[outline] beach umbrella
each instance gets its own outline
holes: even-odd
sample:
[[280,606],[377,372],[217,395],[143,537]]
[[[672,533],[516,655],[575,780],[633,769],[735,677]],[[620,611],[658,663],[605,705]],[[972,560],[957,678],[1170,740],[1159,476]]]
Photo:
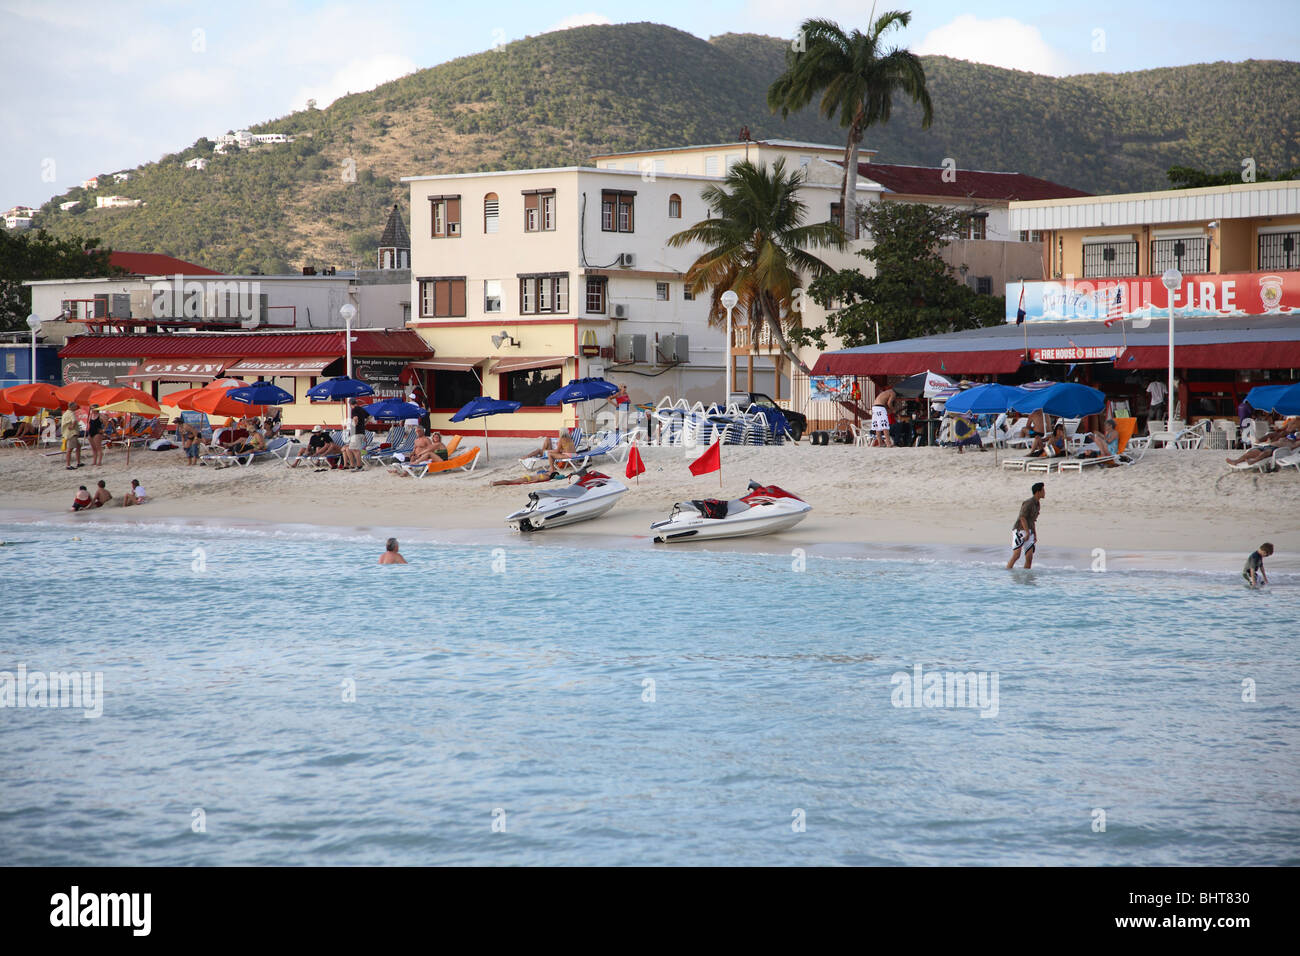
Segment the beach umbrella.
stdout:
[[1023,397],[1026,393],[1017,387],[992,383],[975,386],[949,399],[946,405],[946,410],[951,413],[972,414],[999,414],[1007,412],[1016,399]]
[[231,400],[242,404],[264,406],[289,404],[294,402],[294,396],[286,390],[269,382],[261,381],[230,388],[225,391],[226,397]]
[[20,404],[11,402],[4,393],[8,390],[0,390],[0,414],[16,415],[21,417],[35,415],[42,410],[38,406]]
[[329,379],[319,383],[308,390],[307,395],[311,401],[330,402],[344,401],[348,398],[374,396],[374,388],[367,383],[343,376]]
[[55,389],[55,394],[65,402],[70,403],[75,401],[79,404],[88,404],[91,400],[90,395],[106,387],[97,382],[71,382]]
[[[135,396],[126,396],[110,403],[101,405],[101,411],[123,414],[132,414],[144,417],[155,418],[159,416],[160,410],[151,396],[141,393],[144,400]],[[126,463],[129,467],[131,447],[129,441],[126,446]],[[124,389],[121,391],[137,391],[133,389]]]
[[549,394],[544,401],[544,405],[556,405],[581,402],[608,397],[617,393],[619,387],[601,378],[582,378],[572,380],[567,384]]
[[1076,418],[1100,412],[1104,409],[1106,401],[1105,394],[1097,389],[1074,383],[1054,383],[1048,386],[1029,391],[1022,389],[1023,395],[1014,399],[1008,408],[1022,414],[1041,410],[1046,414],[1068,418]]
[[423,414],[424,410],[418,406],[396,398],[389,398],[363,407],[369,414],[380,421],[397,421],[418,418]]
[[5,398],[11,403],[16,405],[33,406],[39,409],[60,410],[67,407],[69,403],[58,396],[55,388],[47,383],[37,383],[24,385],[13,386],[5,390]]
[[89,396],[89,401],[102,407],[121,402],[134,401],[147,408],[156,415],[160,410],[160,403],[151,396],[139,389],[122,386],[109,386],[99,388]]
[[1300,383],[1288,385],[1255,386],[1246,396],[1246,401],[1255,409],[1286,415],[1300,414]]
[[203,394],[218,391],[224,391],[248,384],[236,379],[219,379],[201,387],[179,390],[168,395],[160,400],[161,405],[191,411],[195,410],[192,404],[192,400]]
[[228,389],[203,389],[200,394],[188,400],[189,410],[200,411],[210,416],[241,417],[249,415],[264,416],[267,410],[265,406],[237,402],[228,397]]
[[521,403],[517,401],[502,400],[481,396],[473,399],[454,414],[450,420],[454,423],[476,418],[484,418],[484,461],[488,460],[489,455],[488,440],[487,417],[498,414],[515,412],[521,407]]
[[956,383],[946,377],[929,371],[907,377],[892,387],[895,393],[901,397],[912,399],[921,397],[932,398],[939,390],[956,386]]

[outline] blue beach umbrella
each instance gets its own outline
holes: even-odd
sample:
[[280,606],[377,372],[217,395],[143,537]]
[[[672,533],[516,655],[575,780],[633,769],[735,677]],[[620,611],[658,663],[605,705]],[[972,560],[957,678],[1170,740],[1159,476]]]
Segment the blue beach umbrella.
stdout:
[[343,401],[349,398],[370,396],[374,395],[374,388],[367,383],[346,377],[335,377],[319,383],[308,390],[307,397],[313,401],[335,402]]
[[423,409],[418,406],[396,398],[390,398],[365,406],[365,410],[376,419],[382,421],[394,421],[418,418],[423,414]]
[[1009,408],[1022,414],[1035,412],[1041,409],[1044,413],[1059,417],[1076,418],[1100,412],[1104,409],[1106,400],[1104,393],[1094,388],[1074,383],[1057,383],[1027,392],[1011,401]]
[[1246,400],[1252,408],[1287,415],[1300,414],[1300,383],[1288,385],[1255,386],[1246,396]]
[[549,394],[545,400],[545,405],[556,405],[581,402],[608,397],[617,393],[619,387],[601,378],[582,378],[572,380],[566,385]]
[[515,412],[521,407],[521,403],[517,401],[503,400],[482,396],[473,399],[455,413],[450,420],[455,423],[475,418],[484,418],[484,460],[489,458],[487,417],[498,414]]
[[1017,399],[1024,397],[1026,393],[1018,387],[992,383],[975,386],[949,399],[946,405],[946,411],[952,413],[981,415],[1005,413]]
[[282,388],[269,382],[259,381],[246,386],[236,387],[226,391],[226,397],[232,400],[243,404],[258,405],[282,405],[294,402],[294,396]]

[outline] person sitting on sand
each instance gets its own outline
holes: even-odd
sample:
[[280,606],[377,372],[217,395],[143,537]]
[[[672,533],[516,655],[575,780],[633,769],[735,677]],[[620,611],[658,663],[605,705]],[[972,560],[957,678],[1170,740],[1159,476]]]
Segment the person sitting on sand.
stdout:
[[1258,444],[1253,446],[1237,459],[1227,458],[1226,462],[1234,467],[1243,464],[1253,464],[1272,456],[1275,452],[1293,449],[1300,446],[1300,438],[1291,438],[1281,437],[1267,444]]
[[143,504],[146,499],[146,493],[144,488],[137,479],[132,479],[131,486],[131,490],[125,493],[122,502],[123,506],[129,506]]
[[94,505],[92,497],[86,487],[82,485],[74,499],[71,510],[74,512],[91,509]]
[[1263,559],[1274,554],[1274,546],[1267,541],[1247,557],[1242,573],[1243,577],[1251,588],[1256,588],[1267,585],[1268,581],[1263,565]]
[[398,540],[391,536],[386,543],[386,550],[380,557],[378,563],[382,565],[391,564],[408,564],[400,553]]
[[93,507],[103,507],[113,496],[107,491],[105,481],[101,479],[97,483],[97,489],[93,498]]
[[561,477],[560,472],[553,468],[549,468],[545,471],[523,476],[518,478],[497,480],[491,483],[495,486],[518,485],[530,483],[538,483],[545,482],[557,479]]
[[1028,454],[1031,457],[1063,457],[1066,453],[1066,442],[1064,425],[1058,423],[1053,429],[1050,439],[1040,435],[1034,439],[1034,443]]

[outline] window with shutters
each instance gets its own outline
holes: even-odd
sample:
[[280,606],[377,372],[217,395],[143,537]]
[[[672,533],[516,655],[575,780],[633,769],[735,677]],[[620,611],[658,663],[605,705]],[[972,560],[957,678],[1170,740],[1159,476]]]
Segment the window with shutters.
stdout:
[[484,313],[498,313],[502,311],[502,285],[501,280],[484,280]]
[[466,299],[465,295],[466,281],[465,277],[437,277],[419,279],[420,318],[464,317],[466,313]]
[[[842,203],[832,203],[830,207],[830,221],[841,228],[845,228],[842,210]],[[860,223],[855,221],[851,238],[856,239],[860,238]]]
[[720,158],[716,155],[706,157],[705,164],[705,176],[720,176]]
[[692,301],[695,299],[695,295],[688,284],[683,284],[683,299],[686,301]]
[[677,194],[673,194],[669,196],[668,205],[668,216],[671,218],[681,218],[682,212],[682,208],[681,197]]
[[977,213],[963,217],[959,230],[958,238],[976,240],[983,240],[987,238],[987,214]]
[[666,282],[656,282],[656,301],[669,301],[669,284]]
[[1019,230],[1019,237],[1021,242],[1040,242],[1045,241],[1045,235],[1044,231],[1038,230]]
[[1203,237],[1156,239],[1151,242],[1151,274],[1161,274],[1169,268],[1176,268],[1183,273],[1204,273],[1209,271],[1209,244],[1207,239]]
[[601,219],[602,231],[619,232],[634,232],[634,191],[602,190]]
[[529,275],[520,277],[520,314],[568,314],[568,274]]
[[484,234],[497,234],[499,227],[499,196],[495,193],[488,193],[484,199]]
[[586,277],[586,312],[590,314],[606,314],[606,288],[607,280],[603,277]]
[[431,214],[431,237],[436,238],[460,237],[461,231],[461,197],[457,196],[436,196],[430,197]]
[[1116,242],[1083,243],[1083,277],[1090,278],[1132,276],[1137,274],[1137,265],[1138,243],[1134,241],[1114,241]]
[[555,190],[528,190],[523,193],[525,214],[524,223],[524,232],[553,231],[555,228]]
[[1258,269],[1263,270],[1289,270],[1300,268],[1300,231],[1291,232],[1269,233],[1260,234],[1258,238]]

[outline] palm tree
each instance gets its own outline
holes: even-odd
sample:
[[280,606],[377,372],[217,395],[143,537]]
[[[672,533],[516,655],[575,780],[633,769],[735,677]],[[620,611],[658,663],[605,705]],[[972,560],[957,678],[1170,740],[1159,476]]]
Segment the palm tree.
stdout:
[[710,290],[710,323],[717,325],[726,321],[720,296],[729,289],[737,292],[739,311],[765,323],[783,355],[806,374],[810,372],[786,339],[783,322],[796,328],[802,318],[794,300],[805,272],[817,277],[834,271],[825,262],[805,250],[809,247],[843,248],[846,239],[840,226],[827,222],[803,225],[807,205],[797,197],[804,178],[799,170],[787,175],[783,158],[776,161],[770,171],[747,160],[734,164],[722,184],[707,186],[701,194],[712,216],[668,238],[668,244],[674,248],[702,242],[707,248],[689,268],[685,280],[695,294]]
[[846,227],[856,212],[855,204],[859,146],[869,126],[889,121],[895,93],[905,94],[922,107],[922,128],[929,128],[933,118],[933,108],[927,87],[924,68],[919,58],[908,50],[896,47],[882,52],[883,35],[895,27],[906,27],[910,22],[911,12],[891,11],[877,18],[866,34],[856,30],[847,35],[835,22],[823,19],[809,19],[801,26],[803,52],[788,51],[786,69],[768,89],[767,100],[770,109],[786,118],[790,112],[800,110],[820,94],[819,112],[828,119],[836,118],[848,131],[845,151],[841,209]]

